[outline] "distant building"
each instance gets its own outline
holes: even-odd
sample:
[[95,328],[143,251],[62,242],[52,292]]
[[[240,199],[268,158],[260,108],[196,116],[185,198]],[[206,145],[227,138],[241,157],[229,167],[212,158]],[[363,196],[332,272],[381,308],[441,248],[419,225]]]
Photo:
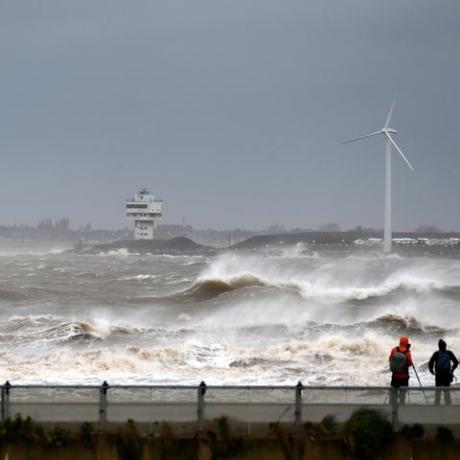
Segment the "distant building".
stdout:
[[157,227],[162,216],[162,200],[155,200],[154,196],[146,189],[144,188],[135,194],[134,198],[128,199],[126,202],[126,215],[129,220],[134,222],[134,236],[136,240],[147,239],[153,239],[154,235],[154,231]]

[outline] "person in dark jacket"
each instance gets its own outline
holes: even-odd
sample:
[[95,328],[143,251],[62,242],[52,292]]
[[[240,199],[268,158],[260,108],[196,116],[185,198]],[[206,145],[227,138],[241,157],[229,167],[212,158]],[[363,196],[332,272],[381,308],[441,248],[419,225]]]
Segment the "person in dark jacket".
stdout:
[[[434,353],[430,359],[428,364],[430,373],[435,375],[435,385],[441,387],[449,387],[453,379],[453,373],[458,366],[459,362],[453,353],[449,350],[447,350],[447,343],[441,339],[438,342],[438,346],[439,350]],[[449,391],[444,391],[444,397],[446,405],[451,405],[451,396]],[[437,390],[435,397],[435,404],[439,406],[441,398],[441,391]]]

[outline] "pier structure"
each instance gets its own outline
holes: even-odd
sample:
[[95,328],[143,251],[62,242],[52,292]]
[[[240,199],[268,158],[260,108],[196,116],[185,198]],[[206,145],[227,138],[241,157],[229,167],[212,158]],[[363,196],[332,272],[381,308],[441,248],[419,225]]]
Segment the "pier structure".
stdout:
[[137,240],[152,240],[154,236],[154,231],[157,227],[162,217],[162,207],[163,201],[155,199],[154,195],[149,192],[145,187],[134,195],[134,197],[126,200],[126,216],[128,220],[134,223],[134,238]]
[[[134,386],[110,385],[106,382],[99,386],[83,385],[12,385],[7,381],[1,388],[1,420],[20,414],[23,418],[29,416],[35,421],[51,428],[57,425],[77,430],[83,421],[94,423],[102,430],[111,430],[132,419],[143,433],[155,433],[159,431],[163,422],[170,424],[178,435],[191,436],[207,429],[221,417],[226,417],[234,433],[255,435],[267,433],[273,423],[281,423],[294,427],[302,427],[305,422],[319,423],[325,416],[334,416],[339,423],[344,422],[358,409],[363,408],[378,410],[388,418],[397,433],[403,425],[422,424],[428,430],[440,425],[448,426],[455,432],[460,433],[460,388],[412,387],[401,390],[389,387],[305,387],[300,383],[295,386],[208,386],[203,382],[197,386],[180,386],[138,385]],[[450,395],[451,405],[437,404],[440,392]],[[405,393],[405,397],[401,398],[401,391]]]

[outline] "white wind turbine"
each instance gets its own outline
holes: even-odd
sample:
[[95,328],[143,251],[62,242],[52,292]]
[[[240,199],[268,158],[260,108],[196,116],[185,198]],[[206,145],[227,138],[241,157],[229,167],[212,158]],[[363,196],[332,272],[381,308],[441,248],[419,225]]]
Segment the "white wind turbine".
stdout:
[[389,127],[395,101],[394,98],[383,128],[378,131],[370,133],[366,135],[343,142],[345,144],[357,141],[362,139],[380,134],[384,135],[386,143],[386,155],[385,178],[385,200],[384,223],[384,252],[387,253],[391,252],[392,239],[391,220],[391,164],[392,146],[394,146],[403,159],[412,171],[414,171],[414,169],[406,157],[393,139],[390,134],[397,134],[396,130]]

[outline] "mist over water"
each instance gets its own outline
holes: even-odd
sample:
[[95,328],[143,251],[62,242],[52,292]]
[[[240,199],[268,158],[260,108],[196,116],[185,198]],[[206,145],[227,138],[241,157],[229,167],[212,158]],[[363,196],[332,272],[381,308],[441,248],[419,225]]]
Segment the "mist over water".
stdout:
[[349,385],[368,384],[389,384],[388,353],[403,333],[409,335],[413,346],[413,356],[423,381],[432,382],[425,364],[436,347],[438,338],[443,337],[454,352],[460,352],[460,259],[431,257],[404,258],[397,256],[384,257],[378,253],[311,252],[301,245],[283,250],[245,254],[232,251],[215,257],[131,255],[122,249],[105,255],[75,255],[54,250],[47,254],[14,254],[6,252],[0,255],[0,379],[18,383],[32,382],[67,383],[166,383],[247,383],[294,384],[300,380],[305,384]]

